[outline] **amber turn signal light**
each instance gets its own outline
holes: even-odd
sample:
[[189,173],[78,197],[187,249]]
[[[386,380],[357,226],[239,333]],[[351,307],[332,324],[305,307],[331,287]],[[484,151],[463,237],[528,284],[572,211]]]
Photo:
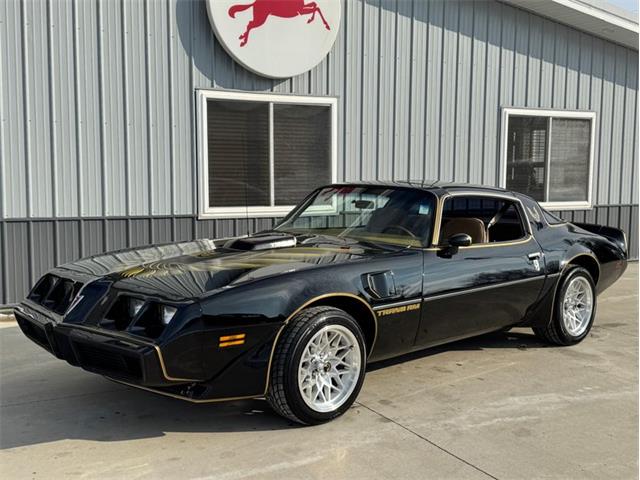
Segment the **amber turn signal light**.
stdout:
[[245,335],[244,333],[238,334],[222,336],[219,339],[219,348],[241,345],[245,343]]

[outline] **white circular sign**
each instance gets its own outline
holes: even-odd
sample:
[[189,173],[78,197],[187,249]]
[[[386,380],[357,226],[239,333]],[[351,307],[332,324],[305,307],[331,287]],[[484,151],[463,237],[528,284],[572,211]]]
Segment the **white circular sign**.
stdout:
[[248,0],[206,0],[209,17],[218,39],[229,54],[246,68],[260,75],[275,78],[291,77],[308,71],[322,61],[331,49],[337,36],[341,17],[341,0],[256,0],[252,3]]

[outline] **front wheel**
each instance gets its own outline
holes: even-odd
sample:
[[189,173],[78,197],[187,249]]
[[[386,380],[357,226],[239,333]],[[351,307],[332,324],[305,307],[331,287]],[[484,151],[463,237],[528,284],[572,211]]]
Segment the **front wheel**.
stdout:
[[570,345],[578,343],[588,335],[594,321],[596,310],[596,300],[595,285],[589,272],[581,267],[575,267],[570,270],[563,280],[556,297],[554,306],[553,319],[546,327],[534,327],[534,333],[546,341],[560,345]]
[[341,415],[352,405],[360,390],[364,379],[366,358],[364,337],[360,328],[356,321],[344,311],[331,307],[321,307],[307,308],[297,314],[284,329],[275,349],[267,399],[274,410],[281,415],[296,422],[310,425],[319,424],[333,419]]

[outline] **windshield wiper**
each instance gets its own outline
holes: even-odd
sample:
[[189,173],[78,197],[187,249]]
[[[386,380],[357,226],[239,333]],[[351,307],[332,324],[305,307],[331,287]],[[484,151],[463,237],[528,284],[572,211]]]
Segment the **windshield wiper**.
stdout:
[[378,242],[373,241],[360,238],[352,237],[348,237],[356,242],[369,247],[381,249],[389,251],[396,252],[404,250],[410,247],[410,245],[403,246],[386,243]]

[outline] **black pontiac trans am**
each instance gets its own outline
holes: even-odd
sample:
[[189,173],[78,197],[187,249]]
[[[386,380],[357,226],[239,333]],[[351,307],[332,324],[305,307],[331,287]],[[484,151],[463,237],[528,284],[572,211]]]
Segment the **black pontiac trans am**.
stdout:
[[597,295],[614,283],[626,269],[627,241],[622,230],[595,225],[567,223],[555,217],[527,196],[501,189],[437,183],[377,183],[332,185],[315,190],[274,229],[241,238],[204,240],[115,251],[56,267],[41,278],[14,313],[26,336],[62,360],[128,385],[194,402],[210,402],[264,396],[278,413],[303,425],[325,422],[347,411],[362,387],[367,363],[471,336],[517,326],[531,327],[537,336],[553,344],[570,345],[581,341],[589,332],[595,317]]

